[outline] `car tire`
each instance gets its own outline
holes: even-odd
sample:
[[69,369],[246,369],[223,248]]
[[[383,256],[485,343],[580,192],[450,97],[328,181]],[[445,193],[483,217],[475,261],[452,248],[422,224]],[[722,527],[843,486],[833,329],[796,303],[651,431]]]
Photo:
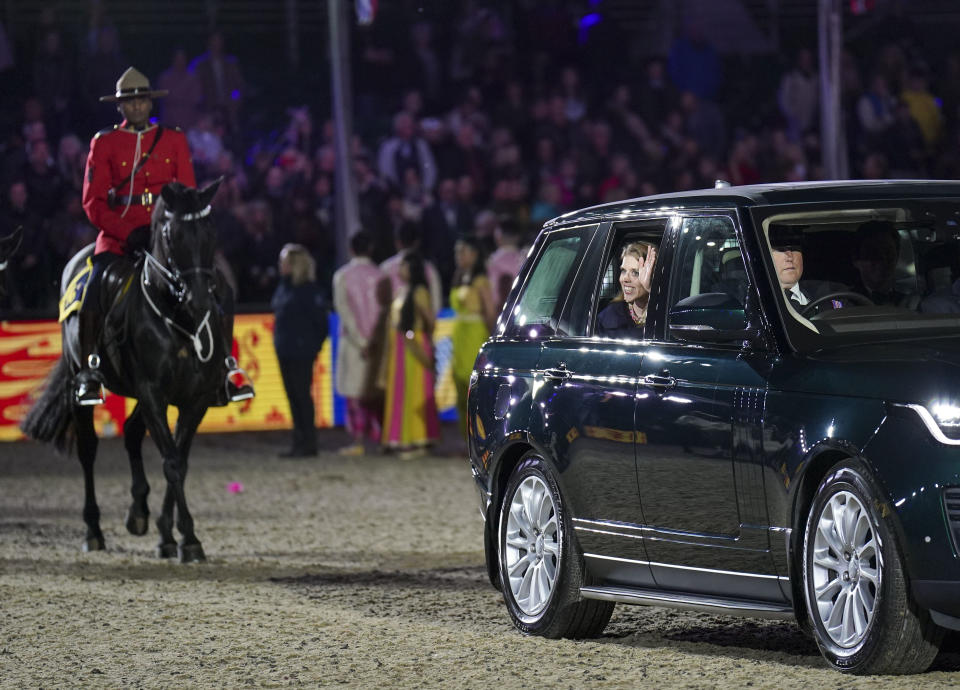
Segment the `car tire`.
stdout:
[[943,630],[932,622],[927,611],[919,608],[910,598],[901,552],[891,523],[893,517],[872,477],[856,462],[849,460],[834,465],[819,485],[809,512],[804,535],[803,558],[803,587],[809,618],[818,646],[828,663],[837,670],[854,674],[911,674],[925,671],[938,652]]
[[501,587],[507,608],[515,626],[523,633],[550,638],[586,638],[598,636],[608,623],[614,608],[614,602],[583,599],[579,589],[590,582],[553,469],[545,460],[531,452],[524,456],[510,475],[500,510],[497,545]]

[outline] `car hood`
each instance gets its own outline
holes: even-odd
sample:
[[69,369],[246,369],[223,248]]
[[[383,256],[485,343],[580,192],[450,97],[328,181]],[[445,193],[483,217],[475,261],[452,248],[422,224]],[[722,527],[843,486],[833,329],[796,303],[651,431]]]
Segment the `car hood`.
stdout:
[[771,376],[771,388],[788,391],[873,398],[896,402],[915,402],[924,404],[949,400],[960,406],[960,336],[890,341],[880,343],[851,345],[820,350],[813,353],[791,355],[781,360]]

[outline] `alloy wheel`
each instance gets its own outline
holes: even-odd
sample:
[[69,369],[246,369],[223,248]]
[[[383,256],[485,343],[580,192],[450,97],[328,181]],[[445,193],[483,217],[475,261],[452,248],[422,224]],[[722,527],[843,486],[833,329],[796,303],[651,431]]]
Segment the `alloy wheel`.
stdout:
[[859,498],[850,491],[840,491],[830,497],[818,516],[810,568],[816,607],[822,626],[833,643],[844,649],[852,649],[864,640],[877,611],[877,596],[881,585],[882,561],[878,539],[868,511]]
[[547,605],[556,586],[560,560],[560,534],[557,512],[550,489],[540,476],[527,476],[519,485],[513,495],[508,515],[504,540],[504,558],[511,591],[517,606],[528,616],[538,615]]

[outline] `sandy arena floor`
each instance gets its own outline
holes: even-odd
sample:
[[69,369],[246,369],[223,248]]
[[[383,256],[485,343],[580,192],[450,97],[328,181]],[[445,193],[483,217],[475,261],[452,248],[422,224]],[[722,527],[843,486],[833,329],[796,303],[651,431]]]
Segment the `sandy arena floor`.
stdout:
[[[78,462],[33,443],[0,444],[0,687],[202,687],[354,685],[361,687],[532,687],[939,687],[960,685],[960,643],[952,635],[929,673],[914,678],[850,678],[826,669],[815,647],[793,624],[619,605],[603,638],[589,641],[554,641],[524,637],[512,629],[500,596],[485,579],[477,496],[464,458],[434,457],[405,461],[379,455],[347,460],[328,453],[312,460],[280,460],[274,456],[287,440],[278,434],[199,436],[191,458],[188,498],[209,562],[187,566],[155,558],[156,528],[143,537],[130,536],[123,527],[131,483],[121,440],[101,441],[96,477],[107,551],[82,554],[82,480]],[[163,489],[158,454],[148,440],[146,457],[155,512]],[[345,441],[338,431],[320,435],[329,448]],[[242,482],[243,493],[228,492],[230,482]]]

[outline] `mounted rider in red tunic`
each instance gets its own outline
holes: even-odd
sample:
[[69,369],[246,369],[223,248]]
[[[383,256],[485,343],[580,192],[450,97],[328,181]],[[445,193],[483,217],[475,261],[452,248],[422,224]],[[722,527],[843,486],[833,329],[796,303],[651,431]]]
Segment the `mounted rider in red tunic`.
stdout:
[[[100,297],[100,283],[105,270],[118,258],[149,245],[151,216],[156,198],[165,184],[176,181],[190,187],[197,187],[186,136],[177,128],[167,128],[149,121],[153,99],[167,95],[166,90],[153,90],[146,76],[130,66],[117,81],[115,94],[101,97],[103,102],[116,102],[124,119],[120,124],[100,131],[92,138],[84,180],[82,203],[90,221],[99,231],[92,260],[93,268],[80,311],[79,334],[81,361],[85,366],[76,377],[75,398],[81,406],[103,403],[102,377],[98,369],[97,341],[103,326],[103,314]],[[226,381],[221,404],[253,397],[254,393],[248,377],[232,357],[227,357],[225,364]],[[232,339],[232,317],[224,330]]]

